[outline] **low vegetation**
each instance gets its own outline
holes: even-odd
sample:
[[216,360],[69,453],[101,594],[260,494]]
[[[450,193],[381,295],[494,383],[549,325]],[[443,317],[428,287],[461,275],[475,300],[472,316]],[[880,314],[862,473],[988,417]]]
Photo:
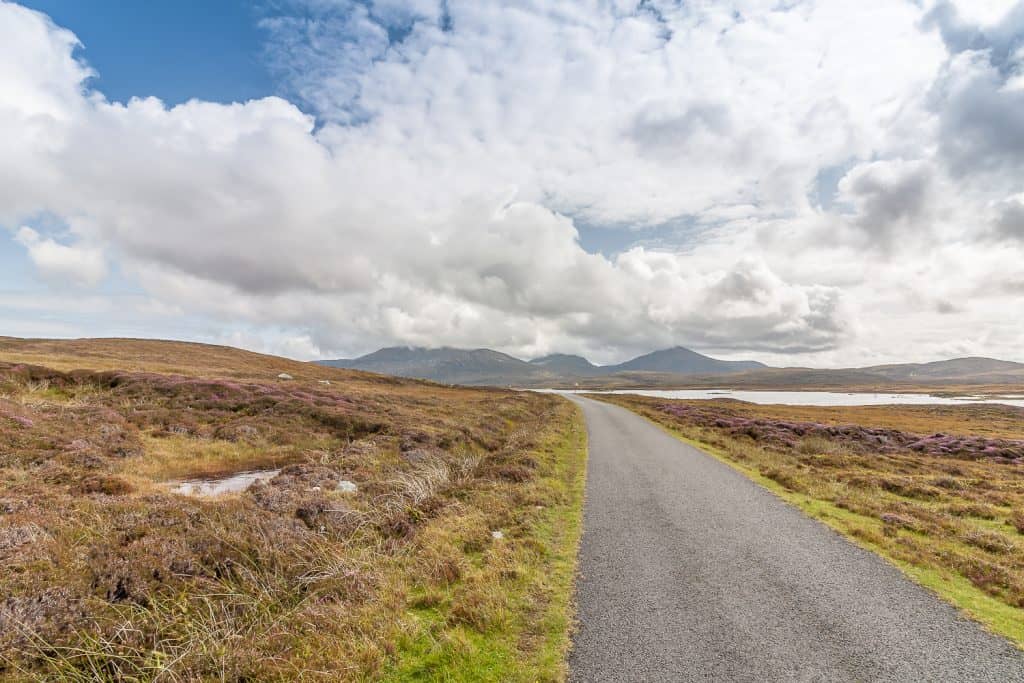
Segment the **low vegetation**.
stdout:
[[1024,647],[1024,409],[1001,406],[898,406],[839,408],[760,406],[732,401],[683,401],[607,394],[593,396],[632,409],[725,461],[860,544],[890,559],[916,580],[934,590],[1000,634]]
[[[560,680],[564,673],[585,461],[585,437],[576,408],[556,397],[508,391],[449,388],[303,364],[223,348],[150,342],[2,342],[0,370],[0,680],[129,680]],[[271,468],[281,473],[244,491],[214,499],[175,494],[174,480]]]

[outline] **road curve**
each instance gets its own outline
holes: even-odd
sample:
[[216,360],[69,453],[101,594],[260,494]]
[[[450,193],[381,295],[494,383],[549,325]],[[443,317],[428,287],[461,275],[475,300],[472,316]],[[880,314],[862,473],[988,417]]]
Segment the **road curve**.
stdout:
[[878,557],[854,545],[723,464],[668,435],[652,424],[623,408],[576,396],[567,396],[581,406],[587,422],[590,449],[577,599],[579,626],[570,656],[570,680],[589,683],[604,681],[1024,681],[1024,655],[1006,641],[989,634]]

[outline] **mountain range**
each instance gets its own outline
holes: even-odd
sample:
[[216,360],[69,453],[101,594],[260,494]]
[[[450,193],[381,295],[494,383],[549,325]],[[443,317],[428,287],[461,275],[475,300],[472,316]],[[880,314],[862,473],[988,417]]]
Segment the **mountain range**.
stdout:
[[554,354],[527,361],[490,349],[388,347],[354,359],[321,360],[318,364],[452,384],[477,385],[511,385],[525,387],[563,387],[606,388],[691,386],[778,387],[844,387],[877,388],[928,385],[1024,385],[1024,364],[979,357],[963,358],[925,363],[890,364],[858,368],[824,369],[800,368],[774,368],[756,361],[729,361],[716,359],[679,346],[648,353],[619,364],[600,366],[579,355]]

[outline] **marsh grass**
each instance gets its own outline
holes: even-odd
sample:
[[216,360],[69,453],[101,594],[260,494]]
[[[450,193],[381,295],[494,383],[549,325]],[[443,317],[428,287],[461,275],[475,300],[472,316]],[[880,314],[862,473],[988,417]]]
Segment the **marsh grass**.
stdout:
[[[961,416],[943,409],[926,420],[919,407],[888,406],[883,424],[838,422],[834,410],[819,414],[804,407],[795,407],[791,416],[784,407],[670,401],[623,395],[593,396],[629,408],[724,461],[863,546],[889,559],[914,579],[933,590],[992,629],[1024,648],[1024,517],[1024,460],[1012,457],[1024,444],[1024,410],[1000,410],[999,435],[982,436],[961,430],[978,408],[964,405]],[[909,425],[924,431],[925,436],[898,429]],[[957,425],[957,435],[951,439],[949,424]],[[825,418],[821,422],[807,423],[809,417]],[[792,438],[797,431],[812,435]]]
[[[69,372],[0,362],[0,590],[0,680],[439,680],[552,681],[564,678],[585,458],[584,432],[577,409],[559,398],[526,393],[452,388],[342,373],[323,386],[317,376],[285,383],[258,377],[268,367],[245,354],[234,378],[134,372]],[[170,479],[264,467],[282,467],[279,475],[240,494],[205,500],[175,495],[164,483]],[[219,349],[195,363],[221,366],[231,360]],[[63,368],[89,351],[77,345],[71,358],[55,358]],[[338,491],[342,479],[357,482],[357,493]],[[158,353],[146,342],[143,357]]]

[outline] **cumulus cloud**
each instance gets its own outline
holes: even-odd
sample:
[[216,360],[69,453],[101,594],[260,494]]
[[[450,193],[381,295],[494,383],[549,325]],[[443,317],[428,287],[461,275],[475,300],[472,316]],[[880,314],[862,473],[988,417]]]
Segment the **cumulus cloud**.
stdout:
[[[12,229],[44,211],[73,226],[65,244],[24,229],[15,235],[41,273],[87,286],[103,280],[108,257],[160,307],[237,326],[239,343],[304,355],[359,353],[385,343],[498,347],[521,355],[576,350],[606,361],[674,342],[773,360],[803,353],[810,360],[867,357],[866,344],[921,338],[955,316],[934,301],[974,301],[963,317],[965,331],[1005,303],[990,291],[989,305],[964,290],[999,260],[1013,278],[1021,267],[991,249],[992,224],[976,218],[1019,191],[1021,151],[1007,136],[1021,132],[1014,56],[992,57],[1019,32],[1011,11],[984,24],[945,2],[927,7],[881,0],[859,3],[491,2],[408,0],[282,2],[265,20],[268,59],[294,101],[271,97],[233,105],[194,101],[169,108],[154,97],[113,103],[90,86],[88,66],[73,56],[77,39],[42,15],[0,0],[0,127],[11,133],[0,138],[0,224]],[[579,242],[580,222],[620,231],[687,222],[701,231],[610,255],[588,253]],[[807,198],[827,169],[839,169],[835,207],[822,208]],[[896,333],[879,321],[906,313],[916,321]],[[1012,234],[1013,216],[1005,206],[995,223],[1003,236]],[[878,243],[901,249],[902,262],[877,258]],[[946,247],[971,256],[971,265],[949,257]],[[928,282],[957,276],[948,286]]]
[[81,246],[60,244],[52,239],[41,237],[38,232],[28,226],[22,226],[15,235],[15,240],[27,249],[30,259],[44,277],[57,281],[69,281],[75,284],[94,285],[100,282],[107,273],[106,264],[101,250]]

